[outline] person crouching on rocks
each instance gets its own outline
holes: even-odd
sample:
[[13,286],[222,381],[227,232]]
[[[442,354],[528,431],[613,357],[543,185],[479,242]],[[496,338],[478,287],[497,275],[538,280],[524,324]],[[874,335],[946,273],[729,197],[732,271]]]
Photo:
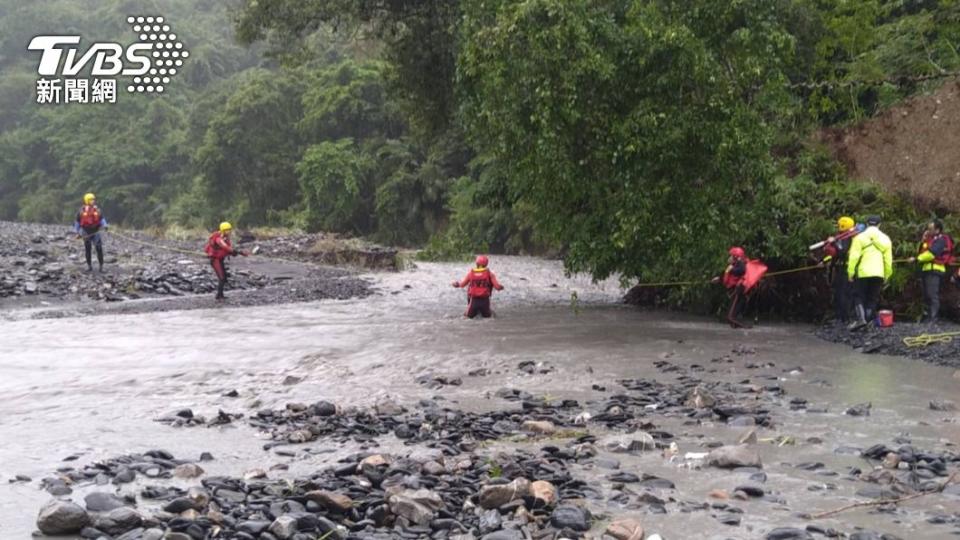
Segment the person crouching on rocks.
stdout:
[[727,289],[732,300],[727,315],[727,322],[734,328],[752,328],[749,324],[741,320],[747,304],[749,293],[767,271],[767,267],[761,262],[757,260],[750,260],[746,257],[745,250],[740,247],[731,247],[728,252],[728,264],[723,275],[712,278],[714,283],[722,283]]
[[503,286],[499,283],[496,277],[488,267],[489,261],[486,256],[481,255],[476,258],[476,267],[468,272],[462,281],[452,283],[452,287],[459,288],[467,287],[468,305],[465,316],[472,319],[478,314],[487,319],[493,315],[490,300],[493,288],[499,291],[505,290]]
[[219,230],[212,233],[209,238],[205,250],[206,254],[209,256],[213,269],[218,279],[217,293],[215,299],[220,300],[224,300],[224,288],[229,277],[225,262],[226,257],[240,255],[248,257],[249,253],[235,249],[232,245],[230,238],[232,226],[229,222],[222,222],[219,227]]
[[103,272],[104,258],[102,240],[100,232],[107,229],[108,225],[106,220],[96,203],[96,196],[92,193],[86,193],[83,198],[83,205],[78,212],[75,219],[74,228],[78,238],[82,238],[84,243],[85,257],[88,271],[93,272],[91,248],[95,247],[100,272]]

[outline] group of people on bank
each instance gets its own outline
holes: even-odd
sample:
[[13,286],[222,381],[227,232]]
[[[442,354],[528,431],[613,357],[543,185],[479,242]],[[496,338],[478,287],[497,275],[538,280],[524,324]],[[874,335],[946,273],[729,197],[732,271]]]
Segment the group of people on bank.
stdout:
[[[880,228],[881,218],[875,215],[867,217],[864,224],[857,224],[854,219],[846,216],[838,218],[836,234],[811,247],[820,252],[819,266],[829,268],[835,318],[838,322],[849,323],[849,329],[862,328],[877,317],[881,290],[894,273],[893,242]],[[960,271],[954,272],[951,266],[955,260],[953,239],[945,232],[941,220],[932,220],[927,225],[914,255],[905,262],[918,265],[925,306],[923,322],[935,323],[939,317],[941,288],[948,275],[953,279],[960,277]],[[741,319],[746,298],[767,269],[761,262],[747,258],[742,248],[734,247],[729,250],[730,259],[722,277],[715,278],[716,283],[722,281],[729,291],[732,301],[727,316],[728,322],[735,327],[748,327]]]
[[[863,327],[876,317],[881,290],[893,274],[893,245],[891,239],[880,230],[881,220],[879,216],[868,216],[863,224],[857,224],[853,218],[845,216],[837,220],[837,233],[810,247],[820,253],[819,265],[829,269],[836,321],[850,324],[851,329]],[[945,231],[941,221],[933,220],[928,223],[915,255],[907,261],[919,265],[925,305],[924,321],[937,322],[940,309],[940,292],[946,277],[953,272],[954,241]],[[727,321],[735,328],[750,327],[743,319],[748,298],[768,270],[762,261],[748,258],[743,247],[730,247],[728,264],[722,275],[714,278],[713,282],[723,284],[729,292],[731,304],[727,312]],[[481,255],[476,258],[475,265],[462,280],[452,282],[453,287],[468,289],[466,317],[473,318],[479,315],[485,318],[493,315],[490,301],[493,291],[504,289],[490,269],[488,257]],[[99,271],[103,271],[103,243],[100,233],[108,228],[108,223],[91,192],[83,196],[83,205],[77,213],[74,226],[77,236],[83,239],[87,268],[92,271],[92,250],[96,252]],[[229,222],[223,222],[208,238],[205,251],[218,282],[215,299],[222,300],[229,277],[226,262],[228,257],[250,255],[233,246],[231,238],[233,227]],[[960,278],[960,271],[950,277]]]

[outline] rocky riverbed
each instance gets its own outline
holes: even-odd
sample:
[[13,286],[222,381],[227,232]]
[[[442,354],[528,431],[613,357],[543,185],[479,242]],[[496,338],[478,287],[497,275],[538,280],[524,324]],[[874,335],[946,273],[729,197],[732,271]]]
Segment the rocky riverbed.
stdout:
[[[204,239],[191,242],[171,241],[129,231],[103,232],[105,259],[104,271],[90,271],[86,267],[82,244],[68,227],[18,223],[0,223],[0,265],[9,270],[0,280],[0,309],[38,308],[37,317],[58,317],[95,313],[130,313],[212,307],[216,281],[202,250]],[[231,274],[226,305],[247,306],[357,297],[369,294],[367,283],[355,277],[355,271],[329,266],[326,262],[388,270],[396,264],[396,251],[378,247],[354,245],[317,235],[295,235],[259,239],[249,234],[240,234],[241,248],[255,252],[255,256],[231,258],[228,262]]]
[[[960,325],[948,322],[932,324],[896,322],[892,327],[882,328],[871,325],[852,332],[843,325],[830,323],[817,328],[816,335],[821,338],[836,343],[846,344],[865,354],[881,354],[902,356],[921,360],[938,365],[960,368]],[[904,338],[921,338],[918,342],[910,344],[904,342]]]
[[[778,429],[790,414],[829,414],[827,409],[786,391],[773,363],[754,360],[755,350],[740,347],[703,365],[657,361],[658,377],[619,380],[608,386],[594,385],[595,400],[561,399],[503,387],[492,395],[497,402],[515,406],[479,413],[450,408],[439,395],[403,406],[389,400],[364,409],[329,402],[290,402],[280,409],[261,408],[249,415],[221,411],[207,418],[182,408],[156,420],[172,427],[205,429],[243,422],[269,441],[262,449],[291,458],[316,451],[307,444],[321,442],[354,449],[331,466],[303,477],[283,478],[286,465],[252,469],[237,477],[206,475],[202,463],[216,458],[206,453],[198,461],[180,460],[164,450],[117,457],[78,468],[65,466],[39,482],[52,496],[69,497],[76,485],[87,489],[82,506],[64,499],[51,500],[39,511],[37,526],[41,531],[80,534],[83,538],[135,540],[233,538],[246,540],[387,539],[442,538],[501,540],[577,538],[652,539],[664,537],[629,512],[665,516],[703,513],[716,521],[718,527],[739,528],[750,513],[775,511],[774,526],[754,537],[768,540],[838,538],[895,540],[903,537],[867,529],[837,527],[793,502],[793,494],[770,485],[762,454],[770,448],[823,445],[822,438],[787,435]],[[856,466],[836,467],[814,460],[779,465],[821,478],[806,489],[826,493],[845,483],[853,487],[856,497],[885,514],[898,515],[895,499],[928,497],[944,500],[960,494],[960,485],[954,484],[960,457],[950,444],[924,449],[902,435],[888,443],[837,447],[833,453],[859,458]],[[712,475],[706,470],[725,471],[727,488],[713,488],[701,498],[678,487],[670,477],[679,473]],[[946,535],[960,531],[960,513],[933,512],[926,522]],[[622,465],[621,459],[647,456],[675,473],[662,476]],[[711,437],[695,428],[719,425],[741,430],[735,441]],[[841,415],[868,418],[873,405],[863,402],[842,410]],[[735,382],[715,380],[733,364],[745,371]],[[534,368],[522,361],[515,371],[536,378],[552,372]],[[952,401],[930,402],[931,410],[956,412]],[[139,493],[115,494],[141,478]],[[479,380],[491,373],[474,371],[466,377]],[[662,426],[684,426],[676,434]],[[795,376],[802,368],[779,370]],[[428,380],[450,380],[437,374]]]
[[248,540],[343,538],[655,538],[692,540],[826,538],[935,540],[960,532],[953,473],[958,469],[955,382],[951,369],[884,355],[867,355],[812,337],[810,328],[770,325],[739,332],[708,321],[611,306],[621,292],[614,286],[566,278],[553,262],[497,257],[493,266],[508,289],[494,298],[498,318],[482,321],[462,320],[462,292],[443,285],[464,271],[461,265],[420,263],[415,270],[375,275],[380,295],[354,300],[241,308],[215,333],[208,328],[221,314],[207,309],[84,319],[0,321],[0,393],[0,532],[0,537],[27,538],[32,530],[69,531],[67,538],[237,538]]

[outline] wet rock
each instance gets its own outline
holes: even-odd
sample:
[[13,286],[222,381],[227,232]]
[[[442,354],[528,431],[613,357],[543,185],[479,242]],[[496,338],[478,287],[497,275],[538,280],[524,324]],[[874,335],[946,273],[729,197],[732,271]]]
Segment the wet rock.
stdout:
[[163,506],[163,510],[175,514],[179,514],[191,509],[198,510],[202,509],[202,506],[197,505],[195,501],[187,497],[178,497]]
[[142,536],[139,540],[164,540],[164,532],[162,529],[154,528],[149,528],[144,530]]
[[813,540],[813,538],[806,530],[795,528],[776,528],[768,533],[764,538],[767,540]]
[[717,520],[722,524],[732,526],[738,526],[741,524],[742,516],[737,513],[724,513],[717,516]]
[[276,518],[269,528],[270,533],[280,540],[287,540],[293,537],[298,531],[298,522],[297,518],[288,515],[284,515]]
[[766,494],[763,488],[759,486],[748,484],[744,484],[746,485],[741,485],[735,488],[734,493],[739,492],[744,494],[749,497],[758,498],[762,497]]
[[337,414],[337,406],[333,403],[325,401],[319,401],[310,406],[309,411],[311,415],[323,417],[329,417]]
[[245,472],[243,476],[245,480],[267,479],[268,475],[266,471],[262,469],[252,469]]
[[714,489],[707,493],[708,497],[720,500],[728,500],[730,497],[729,493],[725,490],[721,489]]
[[588,510],[574,505],[560,505],[554,509],[551,515],[550,521],[553,526],[559,529],[569,528],[574,531],[584,532],[590,529],[590,514]]
[[270,521],[258,520],[248,520],[239,523],[237,527],[238,531],[252,535],[255,537],[267,530],[272,524]]
[[749,429],[741,435],[738,439],[738,444],[744,445],[747,444],[755,444],[758,442],[758,438],[757,433],[755,429]]
[[617,540],[644,540],[644,529],[639,521],[632,519],[621,519],[613,522],[607,527],[605,533]]
[[47,478],[42,481],[42,485],[47,492],[53,496],[58,497],[71,494],[73,489],[61,478]]
[[640,486],[652,489],[675,489],[674,483],[670,480],[647,474],[644,474],[640,482]]
[[735,446],[723,446],[712,451],[707,455],[706,460],[708,465],[720,468],[732,468],[749,467],[762,468],[762,464],[760,456],[758,452],[750,447],[745,445],[737,445]]
[[518,529],[506,529],[503,530],[492,532],[481,537],[481,540],[525,540],[524,534]]
[[84,499],[86,509],[91,512],[107,512],[120,507],[127,506],[127,503],[122,499],[110,493],[100,492],[95,492],[86,495]]
[[71,502],[55,500],[49,502],[40,510],[37,520],[37,526],[43,534],[58,535],[78,533],[90,520],[89,516],[83,508]]
[[509,483],[499,484],[489,484],[481,488],[479,496],[479,503],[482,508],[487,509],[493,509],[498,508],[514,500],[522,497],[528,494],[530,489],[530,482],[524,478],[517,478]]
[[110,511],[105,515],[98,516],[93,521],[93,526],[98,529],[110,535],[116,536],[141,526],[143,522],[143,517],[133,509],[128,507],[121,507]]
[[499,511],[495,509],[484,511],[480,516],[479,523],[479,527],[481,534],[486,534],[500,529],[502,523],[502,519]]
[[930,401],[929,405],[930,409],[934,411],[947,412],[957,411],[957,406],[954,402],[946,400],[941,401]]
[[636,432],[629,435],[618,435],[605,438],[602,443],[605,449],[611,452],[620,453],[635,453],[647,451],[651,451],[656,449],[656,443],[653,437],[649,433],[643,432]]
[[177,465],[173,471],[173,475],[178,478],[187,479],[196,478],[204,474],[205,471],[199,466],[191,463]]
[[557,488],[552,483],[542,480],[538,480],[531,483],[529,488],[529,492],[532,497],[546,506],[554,506],[559,500],[559,496]]
[[853,406],[845,410],[844,414],[851,416],[859,416],[861,417],[870,415],[870,411],[872,407],[872,403],[861,403]]
[[348,512],[353,506],[353,502],[351,498],[345,495],[322,490],[308,492],[305,496],[307,499],[317,502],[322,507],[328,510],[343,513]]
[[426,490],[415,492],[406,491],[389,497],[388,503],[391,513],[404,518],[417,525],[425,525],[435,518],[437,510],[443,507],[443,503],[439,496]]
[[698,385],[687,395],[685,402],[686,406],[698,409],[709,409],[714,407],[716,403],[716,399],[710,394],[700,385]]
[[527,420],[522,423],[521,427],[522,429],[536,434],[549,435],[556,433],[557,429],[553,423],[548,421]]

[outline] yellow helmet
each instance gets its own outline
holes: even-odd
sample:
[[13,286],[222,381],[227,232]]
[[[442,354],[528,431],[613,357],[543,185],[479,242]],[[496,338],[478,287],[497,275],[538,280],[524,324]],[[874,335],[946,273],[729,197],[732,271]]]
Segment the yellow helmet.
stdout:
[[233,227],[230,223],[225,221],[220,224],[219,227],[220,232],[226,232],[231,231]]
[[88,204],[88,205],[94,202],[96,197],[93,193],[88,193],[83,196],[83,200],[84,204]]
[[841,232],[849,230],[855,226],[855,222],[852,218],[847,216],[839,217],[837,224],[838,228]]

